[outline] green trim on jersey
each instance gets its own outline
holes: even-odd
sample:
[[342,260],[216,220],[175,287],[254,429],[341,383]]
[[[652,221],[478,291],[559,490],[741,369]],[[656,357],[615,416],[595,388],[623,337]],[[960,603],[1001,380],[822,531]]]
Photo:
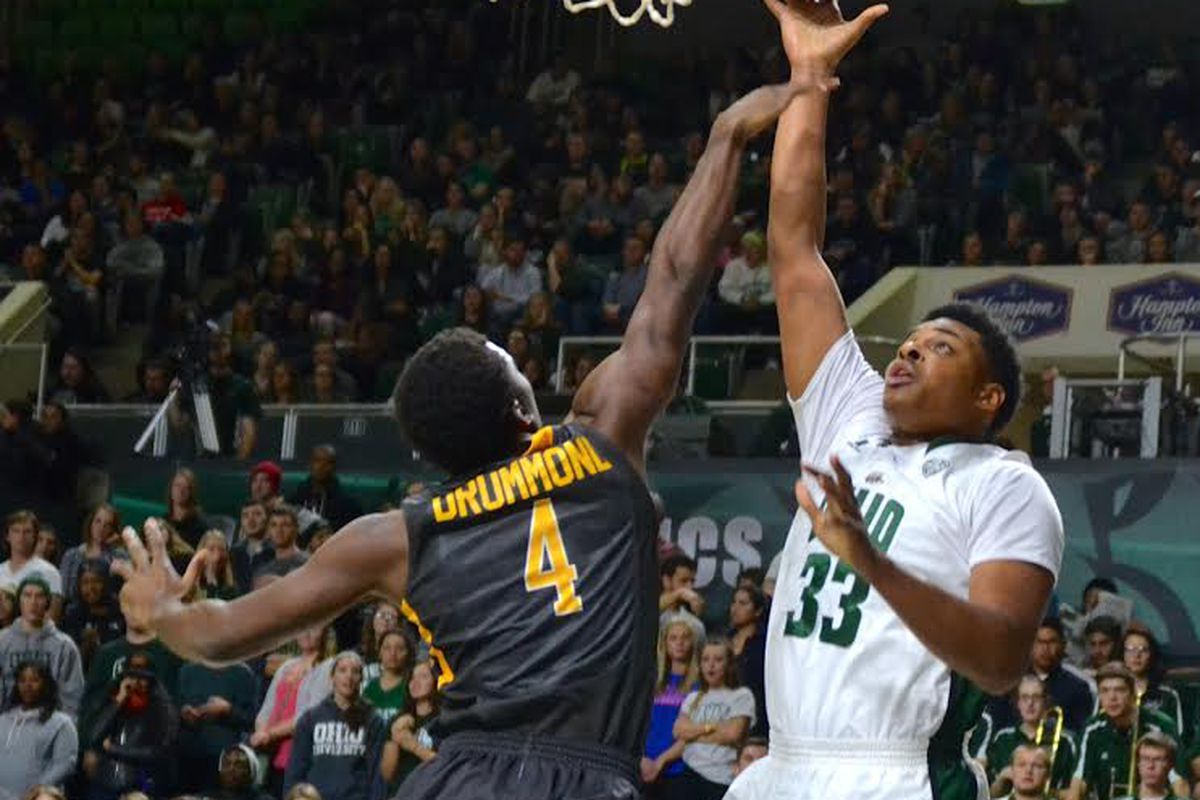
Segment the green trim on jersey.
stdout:
[[969,733],[967,744],[967,753],[969,757],[977,759],[985,758],[993,737],[994,721],[989,711],[985,708],[979,720]]
[[941,725],[930,741],[927,756],[933,800],[975,800],[986,787],[980,787],[977,775],[968,762],[965,751],[967,735],[981,718],[987,699],[983,692],[957,673],[952,672],[947,710]]
[[[1074,776],[1085,781],[1089,791],[1102,798],[1110,797],[1111,783],[1129,791],[1127,784],[1133,743],[1133,726],[1122,731],[1116,728],[1106,715],[1100,714],[1089,719],[1081,736],[1078,760]],[[1138,726],[1139,736],[1153,729],[1176,738],[1174,722],[1159,712],[1143,708],[1140,713]]]

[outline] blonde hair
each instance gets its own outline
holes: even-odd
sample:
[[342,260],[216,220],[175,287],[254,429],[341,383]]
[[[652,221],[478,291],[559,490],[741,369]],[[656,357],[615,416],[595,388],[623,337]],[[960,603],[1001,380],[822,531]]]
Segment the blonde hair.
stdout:
[[317,788],[309,783],[298,783],[291,788],[285,796],[285,800],[323,800]]
[[[223,532],[217,529],[209,529],[200,539],[197,546],[197,550],[204,550],[210,543],[219,542],[224,546],[226,553],[225,563],[217,579],[219,585],[224,588],[232,588],[237,586],[232,567],[228,543]],[[208,564],[204,572],[207,572]]]
[[697,638],[694,630],[688,623],[682,620],[676,620],[667,624],[660,633],[657,648],[657,678],[655,686],[655,695],[661,694],[665,689],[671,673],[671,661],[666,650],[667,641],[669,634],[673,629],[680,628],[686,631],[691,640],[691,652],[688,662],[688,666],[679,688],[681,694],[686,695],[699,685],[700,678],[699,657],[700,649],[697,645]]
[[199,494],[199,484],[198,479],[194,471],[186,467],[181,467],[174,472],[167,485],[166,500],[167,511],[166,517],[169,522],[172,518],[175,512],[174,502],[172,496],[172,489],[176,479],[181,477],[187,482],[189,489],[189,504],[184,510],[186,515],[196,515],[200,513]]

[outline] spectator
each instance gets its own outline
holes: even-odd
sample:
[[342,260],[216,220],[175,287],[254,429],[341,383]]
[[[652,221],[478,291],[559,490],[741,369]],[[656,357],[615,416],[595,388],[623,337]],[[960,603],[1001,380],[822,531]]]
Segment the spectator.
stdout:
[[661,590],[659,599],[660,619],[660,629],[665,629],[668,624],[677,619],[684,620],[693,630],[697,644],[702,644],[705,640],[705,628],[700,618],[704,610],[704,599],[695,591],[696,562],[681,552],[664,559],[660,567]]
[[296,511],[290,507],[281,504],[271,510],[268,521],[268,532],[274,552],[271,560],[260,564],[253,574],[252,579],[254,585],[258,586],[264,577],[275,578],[281,577],[299,568],[308,560],[308,556],[298,547],[299,523]]
[[646,183],[634,190],[633,201],[634,214],[639,219],[649,219],[655,221],[660,221],[666,218],[675,202],[679,192],[678,187],[669,182],[667,159],[660,153],[655,153],[648,162]]
[[249,490],[251,502],[261,503],[266,509],[268,513],[283,502],[281,487],[283,474],[281,468],[272,461],[261,461],[251,469]]
[[155,635],[137,627],[127,625],[124,635],[101,646],[90,664],[87,674],[79,718],[80,741],[90,741],[94,732],[97,718],[109,700],[112,688],[120,678],[125,668],[135,659],[144,664],[154,673],[160,686],[173,696],[176,690],[181,660],[158,640]]
[[177,187],[174,174],[165,171],[159,178],[157,195],[142,204],[141,213],[146,223],[153,231],[162,226],[168,226],[178,224],[190,224],[191,216],[182,196]]
[[[233,371],[231,342],[227,335],[215,335],[210,342],[208,358],[208,383],[217,435],[221,452],[235,455],[240,459],[248,459],[253,452],[257,443],[258,422],[263,414],[250,382]],[[177,405],[175,411],[176,423],[190,424],[189,416]]]
[[297,405],[304,401],[301,395],[302,390],[296,366],[290,360],[283,360],[276,364],[272,375],[270,403],[278,405]]
[[400,613],[398,608],[390,603],[380,603],[369,616],[367,623],[363,626],[358,649],[367,665],[364,672],[364,681],[369,682],[380,675],[381,666],[379,662],[380,650],[383,638],[386,634],[400,629]]
[[489,298],[493,321],[502,324],[505,330],[515,322],[534,293],[543,290],[543,280],[540,271],[527,260],[526,242],[523,235],[514,232],[507,237],[503,255],[505,263],[492,269],[481,277],[480,285]]
[[604,325],[612,332],[623,332],[636,305],[644,289],[648,272],[647,253],[646,245],[641,239],[632,236],[626,238],[622,251],[622,265],[620,271],[611,273],[607,279],[602,300],[602,310]]
[[223,532],[215,528],[206,532],[200,539],[197,549],[205,552],[205,559],[202,571],[197,581],[198,595],[208,599],[216,599],[227,601],[235,599],[242,594],[235,578],[227,540]]
[[1109,227],[1108,239],[1104,247],[1111,263],[1124,263],[1133,264],[1144,263],[1148,252],[1149,240],[1155,230],[1151,209],[1147,203],[1139,200],[1131,204],[1126,223],[1113,222]]
[[436,757],[436,743],[431,734],[431,728],[440,710],[440,697],[432,663],[426,661],[415,664],[409,683],[407,712],[395,718],[390,727],[390,738],[384,745],[380,773],[390,790],[398,787],[416,767]]
[[[993,797],[1006,795],[1013,788],[1015,767],[1013,763],[1013,753],[1020,745],[1034,745],[1039,742],[1039,729],[1044,736],[1052,736],[1058,721],[1055,714],[1049,713],[1052,703],[1041,680],[1035,674],[1028,674],[1020,681],[1014,693],[1020,721],[1017,726],[1003,728],[995,732],[987,748],[986,767]],[[1064,727],[1058,739],[1058,748],[1050,769],[1051,776],[1050,787],[1053,792],[1063,791],[1069,786],[1078,754],[1077,744],[1073,733]]]
[[735,777],[749,768],[752,764],[768,755],[768,739],[761,737],[751,736],[745,740],[739,749],[737,762],[734,771]]
[[0,736],[5,741],[4,758],[0,759],[0,789],[18,796],[39,785],[62,787],[74,771],[78,754],[78,740],[75,726],[70,716],[59,710],[58,687],[53,675],[46,665],[38,661],[20,661],[15,670],[16,680],[6,700],[5,711],[0,716]]
[[317,707],[304,713],[297,722],[293,749],[288,764],[283,788],[285,793],[298,783],[305,782],[314,784],[324,800],[376,800],[383,797],[384,786],[380,776],[381,754],[386,731],[382,720],[361,697],[363,662],[356,653],[347,650],[332,660],[333,694]]
[[6,583],[0,585],[0,631],[12,625],[16,619],[19,613],[19,606],[16,595],[16,587]]
[[83,542],[65,552],[62,559],[60,573],[64,597],[71,601],[76,595],[76,585],[81,569],[87,560],[98,560],[110,565],[112,558],[111,549],[119,543],[119,533],[121,524],[119,512],[111,504],[101,503],[93,508],[85,517],[82,534]]
[[189,468],[183,467],[176,470],[169,483],[166,501],[167,513],[165,519],[191,548],[196,548],[204,534],[210,526],[199,503],[199,484],[195,472]]
[[1164,683],[1165,666],[1157,639],[1147,630],[1133,627],[1124,634],[1122,646],[1123,662],[1134,676],[1136,693],[1141,707],[1156,712],[1170,719],[1179,735],[1185,734],[1183,707],[1179,693],[1172,687]]
[[754,697],[748,689],[738,687],[735,662],[729,645],[725,641],[708,642],[701,652],[700,677],[701,688],[689,694],[682,705],[674,730],[675,739],[686,742],[683,752],[684,773],[671,787],[671,798],[693,798],[697,800],[718,800],[723,797],[732,781],[740,745],[755,720]]
[[284,662],[275,672],[255,721],[255,730],[248,742],[258,751],[266,751],[270,758],[269,792],[277,797],[284,782],[284,774],[290,758],[297,717],[297,704],[302,684],[322,659],[328,659],[331,655],[328,651],[336,644],[326,626],[317,626],[299,635],[296,640],[300,654]]
[[[1161,732],[1151,731],[1140,736],[1135,747],[1137,785],[1132,792],[1133,798],[1169,798],[1175,796],[1171,780],[1173,766],[1176,762],[1177,746],[1174,739]],[[1186,786],[1186,782],[1177,780],[1177,785],[1180,789]]]
[[109,401],[110,395],[97,377],[88,359],[78,349],[68,348],[63,354],[57,378],[49,393],[50,399],[67,405],[104,403]]
[[255,395],[259,402],[270,402],[272,394],[272,380],[275,368],[279,362],[279,351],[277,346],[273,341],[267,340],[261,344],[256,352],[254,369],[251,375],[251,381]]
[[777,330],[778,326],[775,308],[775,297],[771,281],[771,271],[766,259],[766,239],[759,231],[751,231],[741,238],[741,256],[730,261],[724,268],[718,287],[718,294],[724,305],[725,326],[728,331],[741,335],[757,333],[770,333]]
[[757,710],[755,726],[751,731],[753,735],[765,735],[769,729],[766,716],[765,680],[766,612],[766,598],[760,590],[751,585],[738,587],[735,591],[729,608],[730,642],[736,664],[739,684],[751,690],[754,696]]
[[[43,407],[40,435],[40,443],[50,461],[44,473],[48,491],[52,500],[75,504],[79,475],[83,467],[96,462],[92,449],[72,427],[67,409],[61,402],[50,400]],[[39,528],[39,541],[43,533]]]
[[165,361],[155,358],[144,361],[140,366],[138,381],[139,387],[138,391],[126,397],[127,403],[161,405],[166,399],[170,391],[172,377],[170,369]]
[[[1065,646],[1062,622],[1056,618],[1048,617],[1043,621],[1036,634],[1031,655],[1031,670],[1041,678],[1049,693],[1065,711],[1067,729],[1082,731],[1096,703],[1096,694],[1091,679],[1079,669],[1064,661]],[[1016,726],[1016,717],[1010,701],[992,702],[991,711],[997,728]]]
[[229,747],[221,754],[217,779],[217,790],[206,795],[211,800],[273,800],[272,796],[262,791],[263,768],[254,750],[245,744],[237,744]]
[[340,368],[337,348],[333,341],[327,339],[316,342],[312,349],[312,362],[314,366],[327,366],[333,371],[339,392],[352,400],[358,398],[359,388],[354,377],[344,370]]
[[1083,633],[1087,648],[1087,663],[1083,671],[1094,678],[1095,672],[1108,663],[1121,658],[1119,647],[1122,639],[1121,623],[1109,616],[1100,616],[1092,619],[1086,624]]
[[1014,751],[1012,761],[1012,793],[1008,796],[1016,800],[1042,800],[1045,796],[1045,786],[1051,771],[1048,752],[1042,747],[1021,743]]
[[137,212],[128,212],[125,217],[123,228],[124,239],[108,253],[106,264],[108,277],[119,292],[135,288],[142,289],[145,300],[142,312],[146,321],[151,323],[155,320],[165,272],[165,257],[162,247],[146,233],[143,218]]
[[35,555],[58,568],[61,554],[61,545],[56,530],[50,525],[43,522],[39,526],[37,543],[35,547]]
[[251,589],[253,572],[260,566],[273,560],[274,556],[273,546],[267,536],[268,512],[267,507],[260,501],[252,500],[242,506],[236,542],[230,552],[230,561],[240,593],[248,593]]
[[428,221],[431,229],[440,228],[452,233],[457,239],[461,239],[473,230],[478,221],[478,214],[472,210],[466,207],[466,192],[462,184],[457,181],[452,181],[446,189],[445,206],[434,212]]
[[100,559],[89,559],[83,563],[77,574],[76,589],[66,609],[62,629],[79,647],[83,671],[87,673],[96,654],[103,645],[120,638],[125,632],[125,622],[114,594],[110,587],[111,580],[108,561]]
[[59,688],[62,710],[74,718],[79,712],[83,685],[82,665],[79,650],[69,636],[58,629],[50,617],[51,593],[50,586],[42,576],[35,573],[27,575],[17,585],[19,619],[0,633],[0,697],[8,697],[16,679],[15,667],[20,661],[34,659],[47,666]]
[[343,487],[336,473],[336,450],[330,445],[319,445],[312,450],[309,476],[299,485],[289,498],[289,503],[296,507],[306,509],[326,520],[339,529],[363,513],[361,506]]
[[699,684],[699,652],[694,631],[685,621],[677,620],[663,627],[659,637],[657,679],[647,738],[645,755],[641,759],[640,771],[649,800],[665,797],[670,793],[668,786],[683,773],[682,752],[686,743],[674,737],[674,725],[684,700]]
[[176,749],[178,733],[178,711],[153,671],[146,654],[134,654],[129,658],[118,679],[112,683],[109,697],[99,711],[88,741],[89,752],[85,755],[84,770],[90,782],[86,796],[91,800],[114,800],[126,792],[137,790],[154,797],[169,793],[174,784]]
[[399,630],[391,630],[380,636],[378,650],[378,675],[368,681],[363,691],[363,698],[372,705],[389,730],[394,719],[408,707],[408,686],[415,659],[415,647],[405,634]]
[[188,663],[182,667],[179,674],[178,696],[181,724],[179,743],[180,773],[180,789],[184,791],[206,791],[212,789],[217,775],[221,753],[240,742],[253,727],[258,690],[255,676],[245,664],[235,664],[222,668],[211,668],[202,664]]
[[527,91],[526,99],[535,106],[563,107],[567,104],[576,90],[581,86],[582,82],[579,74],[570,68],[565,55],[560,55],[555,57],[552,65],[537,75]]

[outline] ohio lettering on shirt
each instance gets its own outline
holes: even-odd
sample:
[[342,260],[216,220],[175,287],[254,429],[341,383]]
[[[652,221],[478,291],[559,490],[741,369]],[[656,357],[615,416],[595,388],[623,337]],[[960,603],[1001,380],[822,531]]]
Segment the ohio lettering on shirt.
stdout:
[[330,756],[360,757],[365,755],[367,726],[363,725],[356,732],[342,721],[318,722],[314,725],[312,753],[313,757]]

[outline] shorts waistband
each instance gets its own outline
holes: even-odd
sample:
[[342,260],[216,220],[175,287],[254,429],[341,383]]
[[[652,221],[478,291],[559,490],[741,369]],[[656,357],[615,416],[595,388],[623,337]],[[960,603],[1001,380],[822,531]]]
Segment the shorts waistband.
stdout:
[[810,762],[868,762],[879,767],[898,767],[923,766],[927,764],[929,742],[924,740],[868,740],[846,739],[794,739],[771,733],[769,748],[771,758],[785,761]]
[[637,763],[631,756],[621,751],[603,744],[566,741],[539,736],[488,732],[469,731],[452,734],[440,744],[439,753],[465,752],[470,753],[504,754],[569,762],[612,773],[624,778],[635,786],[640,786],[640,776]]

